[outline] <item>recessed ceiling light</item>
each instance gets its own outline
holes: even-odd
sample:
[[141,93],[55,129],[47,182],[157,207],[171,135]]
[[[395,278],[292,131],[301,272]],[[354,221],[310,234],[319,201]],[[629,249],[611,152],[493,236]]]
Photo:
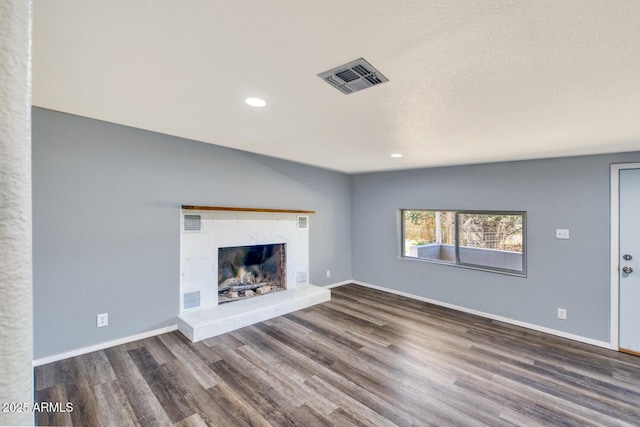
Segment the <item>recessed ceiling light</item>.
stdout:
[[255,98],[252,97],[248,98],[244,101],[249,105],[255,107],[263,107],[266,105],[266,101],[260,98]]
[[403,155],[399,153],[395,153],[390,155],[391,158],[402,158],[403,156]]

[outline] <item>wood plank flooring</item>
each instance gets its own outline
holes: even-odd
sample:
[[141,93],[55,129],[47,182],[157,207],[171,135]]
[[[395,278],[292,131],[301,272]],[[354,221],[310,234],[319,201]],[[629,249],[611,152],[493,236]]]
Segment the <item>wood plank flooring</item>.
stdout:
[[640,425],[640,358],[567,340],[359,286],[349,285],[332,289],[332,301],[193,344],[176,332],[45,365],[35,369],[36,401],[73,402],[74,412],[37,413],[38,425],[111,426],[426,426],[461,426]]

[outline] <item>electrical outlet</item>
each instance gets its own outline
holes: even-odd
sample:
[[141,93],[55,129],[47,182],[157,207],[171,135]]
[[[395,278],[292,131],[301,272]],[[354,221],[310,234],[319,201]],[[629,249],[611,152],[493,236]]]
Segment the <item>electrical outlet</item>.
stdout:
[[103,327],[108,326],[108,313],[97,314],[97,327]]
[[332,271],[328,270],[326,272],[326,277],[329,278],[330,278],[331,274],[331,272]]
[[567,320],[567,310],[563,308],[558,308],[557,311],[557,315],[558,319],[565,320]]
[[556,239],[570,239],[570,234],[568,229],[556,229]]

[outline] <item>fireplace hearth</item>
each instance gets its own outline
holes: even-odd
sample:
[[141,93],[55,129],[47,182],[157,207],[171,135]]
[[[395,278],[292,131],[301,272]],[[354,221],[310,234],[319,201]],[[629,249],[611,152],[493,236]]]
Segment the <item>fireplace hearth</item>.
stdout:
[[274,244],[228,247],[218,248],[218,304],[222,304],[280,291],[286,290],[286,244]]

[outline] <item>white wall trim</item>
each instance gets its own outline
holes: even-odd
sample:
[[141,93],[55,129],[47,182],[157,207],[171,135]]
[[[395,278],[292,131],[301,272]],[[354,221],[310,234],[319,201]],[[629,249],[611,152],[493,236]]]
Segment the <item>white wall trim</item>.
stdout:
[[615,348],[611,347],[610,343],[581,336],[545,327],[499,316],[436,300],[400,291],[355,280],[348,282],[367,287],[402,296],[421,301],[444,307],[490,319],[495,320],[514,325],[572,340],[596,346],[608,349],[618,350]]
[[345,280],[347,281],[338,282],[331,284],[323,286],[325,288],[329,289],[345,285],[352,283],[355,283],[355,281],[351,280]]
[[[617,303],[615,308],[616,316],[615,322],[616,338],[614,343],[612,334],[612,343],[597,340],[529,323],[503,317],[432,299],[356,280],[347,280],[323,286],[328,289],[350,284],[355,284],[425,302],[490,319],[495,320],[545,333],[604,348],[618,350],[617,335]],[[171,332],[177,330],[177,324],[166,327],[82,348],[34,360],[32,366],[39,366],[96,351]],[[616,274],[614,284],[617,279],[617,268],[612,268]],[[617,302],[617,286],[615,286],[615,293]],[[612,332],[614,320],[612,315]],[[614,292],[612,285],[612,301]],[[636,167],[640,168],[640,163],[638,163]]]
[[34,367],[81,355],[132,342],[159,335],[177,330],[177,324],[166,327],[126,337],[74,350],[34,360],[33,365]]
[[611,165],[610,183],[611,187],[610,194],[610,211],[611,215],[610,222],[610,304],[610,334],[611,348],[619,350],[619,276],[618,272],[620,255],[619,252],[619,174],[621,170],[628,169],[640,169],[640,163],[620,163]]
[[[69,358],[112,347],[159,335],[177,330],[178,329],[177,324],[166,327],[114,340],[98,344],[91,346],[73,350],[67,352],[41,358],[33,361],[33,366],[39,366]],[[336,287],[352,283],[354,283],[353,279],[339,282],[324,286],[324,288],[330,289]]]

